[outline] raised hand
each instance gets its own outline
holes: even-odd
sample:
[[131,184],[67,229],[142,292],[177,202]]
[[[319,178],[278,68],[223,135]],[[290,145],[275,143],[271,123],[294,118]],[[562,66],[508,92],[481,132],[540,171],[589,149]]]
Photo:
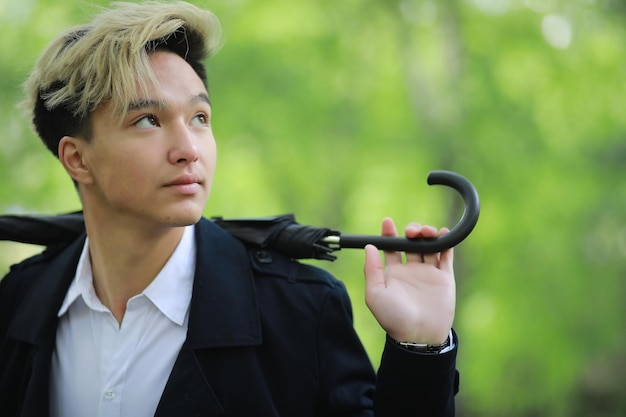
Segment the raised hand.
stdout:
[[[377,248],[367,244],[365,266],[366,290],[365,294],[366,304],[379,323],[391,338],[397,341],[433,344],[441,344],[447,338],[453,322],[455,311],[455,281],[453,269],[453,249],[433,254],[416,254],[397,252],[385,252],[385,266]],[[411,223],[404,229],[407,238],[423,238],[436,237],[447,233],[448,229],[444,228],[439,231],[431,226],[422,226],[417,223]],[[398,236],[397,230],[392,219],[385,218],[382,225],[382,236]]]

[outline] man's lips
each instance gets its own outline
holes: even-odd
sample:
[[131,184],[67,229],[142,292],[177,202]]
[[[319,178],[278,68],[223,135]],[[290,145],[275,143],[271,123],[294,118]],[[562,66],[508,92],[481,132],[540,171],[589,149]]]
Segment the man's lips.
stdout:
[[171,188],[182,194],[194,194],[201,189],[202,181],[199,176],[195,175],[183,175],[164,185],[168,188]]

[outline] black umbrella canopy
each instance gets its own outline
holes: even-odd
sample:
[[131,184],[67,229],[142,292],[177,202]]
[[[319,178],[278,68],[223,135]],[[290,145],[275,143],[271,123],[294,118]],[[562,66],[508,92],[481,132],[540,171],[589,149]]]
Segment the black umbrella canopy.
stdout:
[[4,240],[32,244],[48,246],[59,244],[73,240],[83,233],[85,229],[82,212],[71,213],[51,216],[5,215],[0,216],[0,240]]
[[340,235],[340,232],[328,228],[303,225],[297,223],[294,214],[288,214],[280,216],[263,218],[232,219],[226,220],[220,218],[212,218],[215,223],[244,242],[256,244],[261,247],[267,247],[278,251],[296,259],[304,259],[311,258],[315,259],[332,260],[337,259],[332,253],[334,249],[324,242],[325,237]]
[[[235,219],[211,218],[213,222],[244,242],[264,248],[270,248],[296,259],[304,259],[309,258],[329,260],[335,260],[335,256],[331,255],[334,249],[321,242],[324,237],[337,235],[340,233],[327,228],[302,225],[296,222],[294,214],[286,214],[281,216],[257,218]],[[5,240],[38,245],[51,246],[69,242],[80,236],[85,230],[84,220],[82,211],[54,216],[0,215],[0,240]]]
[[[332,252],[345,248],[362,248],[371,243],[381,250],[421,253],[435,253],[456,246],[471,233],[477,222],[480,210],[478,195],[473,185],[461,175],[448,171],[432,171],[428,177],[428,185],[445,185],[459,191],[466,205],[462,218],[446,235],[432,239],[377,236],[346,234],[328,228],[303,225],[297,223],[294,215],[290,214],[272,217],[233,219],[214,218],[211,220],[239,239],[247,243],[276,250],[290,257],[297,259],[313,258],[332,261],[336,259]],[[54,216],[26,216],[6,215],[0,216],[0,240],[5,240],[49,246],[71,241],[84,232],[84,224],[82,211]]]

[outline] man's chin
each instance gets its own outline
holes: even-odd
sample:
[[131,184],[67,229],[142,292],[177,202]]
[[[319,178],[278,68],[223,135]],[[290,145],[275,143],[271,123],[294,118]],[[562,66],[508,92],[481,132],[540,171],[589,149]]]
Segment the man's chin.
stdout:
[[166,221],[175,227],[182,227],[196,224],[202,217],[205,204],[200,204],[196,202],[187,201],[185,205],[180,205],[171,211]]
[[173,227],[183,227],[195,224],[199,222],[202,217],[202,213],[195,215],[186,215],[174,218],[169,219],[168,224]]

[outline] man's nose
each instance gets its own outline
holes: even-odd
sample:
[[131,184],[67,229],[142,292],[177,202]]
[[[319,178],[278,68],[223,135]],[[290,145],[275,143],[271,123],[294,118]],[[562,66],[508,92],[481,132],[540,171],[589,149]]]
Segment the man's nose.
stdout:
[[195,161],[199,158],[199,153],[195,137],[188,126],[182,123],[174,128],[171,133],[172,137],[171,141],[172,143],[168,156],[169,161],[173,164],[190,163]]

